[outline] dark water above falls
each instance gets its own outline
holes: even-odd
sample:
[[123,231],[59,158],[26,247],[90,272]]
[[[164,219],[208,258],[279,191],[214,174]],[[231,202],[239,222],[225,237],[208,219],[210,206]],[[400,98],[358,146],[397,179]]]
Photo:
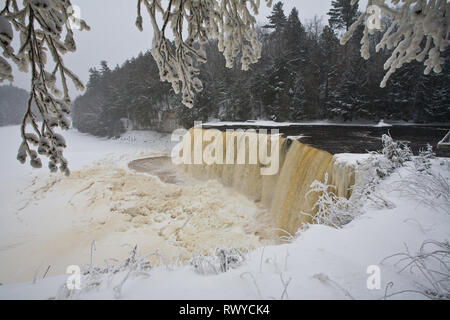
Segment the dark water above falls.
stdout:
[[218,129],[223,131],[227,129],[278,129],[283,136],[303,136],[300,141],[316,148],[327,151],[333,154],[342,153],[364,153],[368,151],[376,151],[382,148],[381,138],[383,134],[390,134],[394,140],[398,140],[406,142],[416,154],[428,144],[432,145],[434,150],[439,157],[450,157],[450,150],[438,150],[437,145],[444,137],[450,129],[450,125],[434,126],[419,125],[415,126],[411,126],[401,125],[389,127],[358,126],[354,125],[347,126],[343,125],[293,125],[276,127],[252,125],[247,125],[244,123],[241,125],[230,125],[218,126],[217,124],[213,126],[203,125],[203,129]]

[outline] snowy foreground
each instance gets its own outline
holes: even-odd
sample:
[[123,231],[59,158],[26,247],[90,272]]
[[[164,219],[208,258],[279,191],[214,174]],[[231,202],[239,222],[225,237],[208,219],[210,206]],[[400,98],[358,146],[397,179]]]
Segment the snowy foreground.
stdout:
[[[398,170],[377,187],[377,193],[389,203],[386,209],[378,209],[368,205],[364,209],[365,213],[340,229],[317,225],[309,226],[286,244],[273,246],[260,244],[250,237],[238,237],[242,230],[237,227],[228,234],[215,235],[202,233],[203,239],[191,239],[196,246],[205,245],[209,240],[224,245],[237,241],[256,249],[249,252],[240,266],[218,274],[200,274],[191,265],[173,263],[143,271],[138,263],[122,270],[98,275],[96,285],[70,296],[81,299],[357,299],[381,299],[390,294],[405,291],[391,299],[421,299],[425,297],[411,291],[430,284],[418,268],[402,270],[407,263],[398,263],[403,256],[384,259],[395,254],[409,252],[413,256],[427,239],[442,242],[449,240],[450,218],[448,203],[435,200],[432,192],[416,197],[407,197],[398,187],[409,175],[409,167]],[[19,127],[2,127],[0,131],[2,152],[0,195],[0,284],[0,299],[46,299],[66,297],[61,289],[70,275],[64,274],[66,266],[91,264],[104,268],[107,262],[113,258],[123,261],[136,243],[141,257],[153,252],[176,255],[170,246],[160,250],[143,245],[148,237],[154,236],[164,248],[164,230],[155,236],[145,220],[114,216],[114,210],[100,210],[110,206],[111,192],[153,181],[155,187],[148,193],[170,197],[165,201],[176,204],[170,210],[178,209],[175,199],[170,198],[172,190],[148,175],[132,173],[127,167],[128,161],[171,151],[170,136],[149,132],[130,132],[117,140],[98,139],[72,130],[67,133],[68,149],[66,153],[73,173],[69,181],[60,175],[52,176],[45,170],[36,171],[19,164],[15,159],[19,138]],[[245,214],[247,222],[256,216],[258,210],[244,198],[228,190],[225,196],[216,183],[210,182],[192,191],[201,194],[206,190],[214,194],[209,198],[205,195],[191,206],[208,216],[208,209],[231,197],[235,205],[224,206],[221,210],[228,210],[237,226]],[[433,159],[432,170],[448,179],[450,175],[450,162],[446,159]],[[365,155],[338,155],[340,161],[354,162]],[[126,198],[120,198],[118,212],[126,211]],[[192,254],[196,250],[187,245],[183,254]],[[161,219],[162,230],[167,228]],[[93,277],[81,280],[92,281]]]

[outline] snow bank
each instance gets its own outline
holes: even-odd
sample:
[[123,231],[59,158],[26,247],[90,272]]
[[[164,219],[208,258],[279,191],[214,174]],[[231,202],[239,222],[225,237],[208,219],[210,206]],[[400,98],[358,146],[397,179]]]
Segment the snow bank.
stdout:
[[384,123],[384,121],[380,121],[379,123],[355,122],[348,122],[322,121],[298,122],[277,122],[266,120],[256,120],[254,121],[214,121],[203,123],[203,126],[212,127],[242,126],[255,127],[278,127],[301,126],[344,126],[348,127],[351,126],[374,127],[391,127],[392,125]]

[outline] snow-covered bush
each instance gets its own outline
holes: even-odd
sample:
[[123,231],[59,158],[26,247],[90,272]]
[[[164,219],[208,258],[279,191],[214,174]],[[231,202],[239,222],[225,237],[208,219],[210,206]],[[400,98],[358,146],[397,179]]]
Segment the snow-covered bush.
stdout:
[[416,171],[421,172],[429,172],[430,168],[431,169],[432,162],[430,161],[436,158],[436,154],[434,153],[433,148],[430,144],[427,144],[427,145],[426,149],[420,151],[418,156],[414,158],[414,163]]
[[408,145],[402,142],[398,141],[394,141],[390,135],[382,135],[382,143],[383,147],[380,153],[385,159],[389,161],[390,167],[386,167],[380,166],[379,174],[381,179],[389,175],[394,170],[401,167],[408,161],[412,161],[413,154],[411,150]]
[[395,169],[395,168],[389,160],[382,155],[373,152],[368,159],[362,162],[358,163],[355,172],[356,179],[355,184],[351,187],[352,193],[350,200],[354,203],[354,205],[361,208],[365,205],[367,205],[377,209],[389,208],[393,208],[395,204],[393,204],[385,198],[377,191],[377,187],[383,179],[389,176]]
[[[444,61],[440,54],[448,48],[450,28],[450,6],[447,0],[370,0],[365,11],[341,39],[341,44],[345,44],[353,35],[360,25],[364,23],[364,33],[361,42],[361,56],[367,60],[370,56],[370,41],[369,36],[380,30],[384,35],[375,48],[377,52],[385,48],[392,51],[391,57],[386,61],[384,68],[387,72],[380,86],[385,87],[391,75],[402,66],[415,60],[424,63],[425,68],[424,73],[428,74],[432,71],[438,73],[442,72]],[[388,20],[392,22],[388,29],[384,24],[382,16],[389,16]],[[352,6],[360,1],[352,0]]]
[[239,267],[245,262],[246,258],[242,251],[234,248],[228,249],[223,248],[219,248],[215,250],[210,254],[206,256],[202,255],[196,256],[191,259],[190,264],[194,268],[195,272],[199,274],[206,275],[224,273],[231,269],[234,269]]
[[404,143],[393,140],[391,136],[384,134],[381,139],[383,148],[377,152],[370,152],[369,158],[362,162],[358,162],[355,171],[356,180],[354,186],[352,186],[352,192],[351,201],[362,206],[367,203],[377,208],[391,208],[395,206],[392,203],[383,197],[380,193],[376,192],[376,188],[382,180],[389,176],[397,169],[404,166],[406,162],[410,161],[414,158],[411,149]]
[[[411,150],[405,143],[394,141],[390,135],[382,135],[382,142],[383,148],[377,152],[371,152],[369,157],[364,161],[358,162],[355,171],[356,182],[352,187],[352,194],[349,199],[336,196],[334,192],[336,186],[328,185],[328,174],[325,175],[324,182],[315,180],[310,186],[311,190],[307,194],[308,197],[311,193],[318,193],[318,198],[312,210],[317,212],[314,216],[303,212],[300,214],[311,216],[314,224],[323,224],[339,228],[353,220],[356,217],[362,214],[365,206],[369,205],[379,209],[386,208],[393,208],[394,204],[382,196],[376,189],[382,180],[389,176],[397,169],[405,165],[405,163],[413,159],[413,155]],[[429,157],[429,151],[426,151],[422,157]]]
[[446,213],[450,214],[450,183],[449,178],[433,172],[418,174],[414,172],[403,178],[401,182],[396,184],[397,191],[400,191],[402,196],[410,198],[420,202],[420,204],[435,209],[441,210]]
[[137,250],[137,245],[131,251],[129,257],[121,263],[109,265],[104,268],[94,267],[91,265],[84,267],[81,271],[81,278],[80,282],[81,288],[69,288],[66,283],[60,287],[56,295],[56,299],[76,299],[85,294],[105,286],[108,288],[112,287],[115,298],[120,298],[122,288],[125,282],[131,277],[141,276],[148,277],[150,276],[149,272],[152,267],[149,261],[146,257],[139,256]]
[[306,197],[310,196],[313,192],[319,194],[318,199],[313,207],[313,211],[317,210],[317,212],[314,216],[304,212],[301,214],[311,216],[313,224],[322,224],[339,228],[353,220],[359,213],[358,209],[351,201],[344,197],[337,196],[333,191],[337,188],[332,185],[328,185],[328,174],[326,174],[323,182],[317,181],[317,180],[312,183],[310,191],[306,195]]
[[417,278],[421,278],[421,282],[416,281],[416,285],[417,289],[400,291],[390,294],[386,294],[385,299],[406,292],[411,292],[419,294],[433,300],[450,300],[450,245],[448,241],[443,241],[427,240],[422,244],[417,253],[413,254],[406,247],[406,252],[395,254],[384,259],[382,264],[394,258],[400,258],[394,265],[402,267],[399,272],[408,270],[413,274],[418,274]]
[[[409,166],[407,169],[408,174],[402,178],[399,182],[395,183],[394,189],[400,192],[402,196],[416,200],[421,204],[450,214],[450,178],[448,175],[444,175],[432,169],[432,163],[435,158],[435,154],[432,147],[429,144],[426,149],[420,151],[419,155],[413,159],[413,165]],[[446,162],[440,164],[445,166]]]

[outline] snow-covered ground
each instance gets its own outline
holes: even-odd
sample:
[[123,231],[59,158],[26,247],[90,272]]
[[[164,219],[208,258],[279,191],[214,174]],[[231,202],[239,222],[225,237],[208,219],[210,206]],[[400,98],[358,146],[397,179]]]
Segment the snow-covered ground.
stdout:
[[209,127],[243,126],[253,127],[251,126],[260,127],[278,127],[301,126],[332,126],[355,127],[382,127],[403,126],[434,126],[443,125],[447,127],[448,123],[430,123],[424,124],[420,123],[399,121],[395,121],[388,123],[382,119],[377,123],[365,121],[361,122],[355,121],[348,122],[328,120],[307,121],[299,122],[278,122],[267,120],[232,121],[222,121],[215,119],[213,119],[201,125]]
[[[82,299],[297,299],[379,299],[384,297],[387,285],[389,293],[417,289],[417,282],[428,285],[418,270],[399,272],[404,265],[396,265],[399,257],[382,262],[384,258],[408,250],[415,254],[425,240],[445,241],[449,238],[450,218],[448,202],[434,207],[429,205],[434,195],[425,193],[420,199],[408,197],[400,191],[399,184],[409,176],[408,167],[398,170],[378,186],[377,193],[391,203],[390,208],[376,209],[367,204],[364,214],[339,230],[316,224],[301,232],[286,245],[266,245],[253,239],[248,225],[257,221],[258,208],[243,197],[210,181],[196,187],[170,187],[150,176],[131,172],[127,167],[128,161],[170,151],[172,145],[169,136],[150,132],[131,132],[116,140],[99,139],[71,130],[66,135],[69,148],[66,153],[73,173],[70,178],[50,175],[45,169],[36,171],[21,165],[14,159],[19,140],[18,127],[0,128],[0,136],[9,138],[1,142],[2,154],[0,172],[2,178],[0,186],[0,283],[0,299],[47,299],[56,297],[59,290],[69,276],[63,272],[68,265],[86,265],[92,263],[102,267],[112,258],[123,260],[132,246],[138,243],[138,251],[143,256],[156,251],[175,257],[179,249],[166,244],[174,240],[163,231],[176,226],[164,225],[164,217],[150,223],[138,215],[116,215],[130,210],[152,210],[143,198],[163,198],[164,202],[157,203],[158,209],[174,214],[180,209],[201,212],[197,228],[190,231],[194,234],[202,234],[200,238],[192,238],[192,249],[184,242],[186,257],[199,248],[208,249],[208,243],[225,247],[241,245],[248,248],[255,247],[240,267],[215,275],[197,274],[192,266],[178,263],[156,267],[147,272],[128,276],[127,270],[107,277],[98,285],[75,296]],[[450,175],[450,161],[436,158],[432,161],[433,171],[448,179]],[[373,270],[380,271],[380,288],[370,290],[367,284]],[[355,162],[361,155],[339,155],[340,161]],[[424,298],[414,292],[406,292],[392,298]],[[221,225],[230,223],[237,226],[231,232],[221,233]],[[212,214],[216,214],[208,225],[199,224]],[[181,213],[179,225],[184,227],[187,223]],[[150,226],[155,223],[159,226],[159,234]],[[225,213],[230,215],[230,220],[221,220]],[[204,233],[205,229],[211,229],[212,233]]]

